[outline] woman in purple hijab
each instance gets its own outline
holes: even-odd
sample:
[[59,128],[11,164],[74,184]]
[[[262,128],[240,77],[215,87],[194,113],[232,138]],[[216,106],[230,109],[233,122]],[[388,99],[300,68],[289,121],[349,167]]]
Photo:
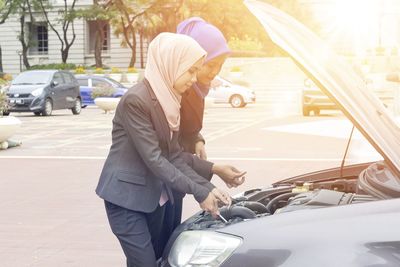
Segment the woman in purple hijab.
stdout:
[[197,76],[197,82],[193,85],[192,90],[188,90],[188,92],[182,99],[181,106],[180,143],[186,152],[194,153],[202,159],[207,158],[204,146],[205,142],[200,133],[202,128],[204,108],[204,99],[209,90],[211,82],[220,71],[223,64],[231,52],[223,35],[219,29],[198,17],[192,17],[180,23],[177,28],[177,33],[187,35],[196,40],[207,53],[207,57],[203,66]]
[[[219,29],[198,17],[192,17],[180,23],[177,28],[177,33],[188,35],[197,41],[203,49],[208,53],[204,64],[197,74],[197,82],[183,95],[181,100],[180,123],[180,143],[184,150],[192,154],[196,154],[199,158],[205,160],[200,164],[209,168],[207,172],[197,173],[210,181],[212,174],[216,174],[230,187],[234,187],[238,186],[244,182],[244,176],[245,172],[241,172],[232,166],[228,165],[217,165],[210,162],[206,161],[205,142],[200,133],[202,128],[204,108],[204,98],[208,93],[211,82],[220,71],[224,62],[230,53],[226,40]],[[184,195],[178,192],[174,191],[174,204],[168,203],[165,212],[161,241],[155,250],[157,256],[161,256],[162,251],[174,229],[180,224],[182,212],[182,200]],[[196,165],[200,162],[194,163],[193,157],[187,156],[186,163],[197,171]]]

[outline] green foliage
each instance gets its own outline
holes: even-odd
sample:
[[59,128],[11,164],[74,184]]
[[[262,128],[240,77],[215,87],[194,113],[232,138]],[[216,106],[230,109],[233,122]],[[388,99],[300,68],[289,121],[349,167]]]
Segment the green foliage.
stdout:
[[48,64],[34,65],[29,68],[29,70],[45,70],[49,69],[64,70],[71,70],[76,69],[76,65],[71,63],[50,63],[52,64]]
[[127,69],[127,73],[138,73],[137,69],[134,67],[130,67]]
[[[229,0],[229,4],[224,0],[215,0],[211,1],[205,0],[185,0],[184,5],[181,10],[182,16],[184,18],[195,16],[201,17],[208,22],[214,25],[222,31],[226,39],[230,41],[229,44],[234,51],[258,51],[262,50],[270,55],[281,55],[285,54],[282,50],[272,43],[262,26],[254,16],[245,6],[242,0]],[[266,2],[280,9],[289,14],[316,32],[319,30],[311,13],[306,7],[306,5],[302,5],[299,0],[263,0]]]
[[229,47],[231,50],[250,51],[258,51],[262,50],[263,46],[261,42],[257,40],[254,40],[247,35],[242,39],[240,39],[236,37],[232,37],[228,43]]
[[95,74],[104,74],[105,73],[103,68],[96,68],[94,71]]
[[121,73],[121,70],[120,69],[116,67],[112,67],[111,70],[110,74],[111,73],[115,73],[116,74]]
[[[6,90],[0,89],[0,116],[4,115],[3,114],[3,112],[7,111],[9,106],[8,105],[8,97],[5,91]],[[2,81],[4,82],[5,81],[1,79],[1,81]],[[1,84],[0,86],[1,88]]]
[[85,74],[86,72],[85,68],[82,66],[78,66],[75,70],[75,74]]
[[230,71],[233,72],[241,72],[242,71],[240,67],[238,66],[233,66]]
[[105,83],[102,83],[97,86],[93,88],[91,95],[93,99],[100,97],[110,97],[117,91],[113,87]]

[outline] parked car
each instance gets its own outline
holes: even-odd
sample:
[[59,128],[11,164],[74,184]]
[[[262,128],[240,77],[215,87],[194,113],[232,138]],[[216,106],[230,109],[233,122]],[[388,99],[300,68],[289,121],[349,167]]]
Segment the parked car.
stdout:
[[[324,93],[309,79],[307,78],[304,83],[304,86],[302,92],[302,111],[304,116],[309,116],[312,111],[315,115],[319,115],[321,110],[335,110],[339,109],[337,105]],[[391,107],[394,103],[394,91],[399,89],[396,89],[398,85],[394,82],[385,78],[389,75],[385,73],[368,73],[363,77],[366,84],[366,90],[372,91],[382,102],[386,107]]]
[[53,110],[66,109],[70,109],[74,115],[80,114],[81,110],[81,100],[78,82],[72,74],[66,71],[50,70],[34,70],[32,71],[26,71],[21,73],[12,81],[11,85],[7,90],[10,106],[8,110],[5,114],[7,115],[11,112],[32,112],[36,115],[50,116]]
[[93,76],[88,76],[84,75],[86,76],[76,76],[77,79],[80,86],[80,92],[82,99],[82,107],[86,107],[88,105],[94,105],[94,100],[92,97],[92,91],[94,87],[101,85],[105,85],[111,87],[115,89],[115,93],[111,96],[116,98],[120,97],[125,94],[125,93],[128,89],[124,86],[118,82],[112,79],[107,77]]
[[217,76],[211,83],[211,87],[208,96],[209,97],[214,99],[214,103],[228,103],[234,108],[240,108],[245,106],[250,103],[255,103],[256,99],[255,92],[245,87],[231,82],[221,77]]
[[311,80],[307,78],[304,82],[304,86],[302,92],[302,112],[304,116],[309,116],[311,111],[313,111],[314,115],[319,115],[321,110],[334,110],[338,109],[337,105],[332,101],[330,100],[328,96],[321,91]]
[[[288,53],[311,77],[321,85],[320,89],[334,99],[340,109],[383,158],[381,161],[349,165],[341,164],[336,168],[302,175],[276,182],[272,186],[252,189],[235,196],[231,207],[220,207],[220,213],[227,221],[212,218],[208,213],[200,212],[191,217],[179,226],[171,237],[164,253],[161,266],[221,266],[225,267],[262,266],[296,267],[300,266],[315,267],[334,267],[400,266],[400,233],[398,229],[400,222],[400,130],[393,117],[366,86],[365,82],[355,74],[351,67],[341,60],[313,33],[293,18],[268,4],[253,0],[249,0],[244,3],[258,19],[265,29],[272,41]],[[264,172],[266,176],[271,172],[266,168]]]

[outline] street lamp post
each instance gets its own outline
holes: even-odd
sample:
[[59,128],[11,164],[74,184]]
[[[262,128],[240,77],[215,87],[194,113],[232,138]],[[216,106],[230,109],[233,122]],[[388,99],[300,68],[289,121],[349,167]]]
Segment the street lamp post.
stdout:
[[22,56],[23,54],[21,50],[17,50],[17,54],[19,55],[19,67],[21,73],[22,71]]

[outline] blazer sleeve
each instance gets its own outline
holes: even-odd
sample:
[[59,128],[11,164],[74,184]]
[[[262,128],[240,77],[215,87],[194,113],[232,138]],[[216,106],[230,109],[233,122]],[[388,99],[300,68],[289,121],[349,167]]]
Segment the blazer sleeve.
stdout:
[[[195,159],[196,156],[186,152],[182,152],[182,148],[180,147],[178,142],[174,142],[171,155],[171,162],[180,170],[187,176],[198,184],[202,185],[207,187],[211,192],[215,187],[210,181],[212,175],[211,170],[213,163],[199,159]],[[203,174],[205,176],[199,176]]]
[[124,107],[122,111],[123,124],[126,131],[133,143],[137,151],[146,165],[152,172],[153,174],[175,190],[193,195],[196,201],[200,203],[206,199],[210,191],[206,186],[197,183],[193,181],[178,169],[169,161],[161,155],[161,151],[157,134],[154,129],[151,120],[149,107],[138,98],[126,98],[123,103]]
[[185,152],[181,152],[181,157],[187,165],[189,165],[195,172],[209,181],[210,181],[213,175],[212,170],[214,163],[213,163],[209,161],[200,159],[198,156],[194,155],[191,153]]

